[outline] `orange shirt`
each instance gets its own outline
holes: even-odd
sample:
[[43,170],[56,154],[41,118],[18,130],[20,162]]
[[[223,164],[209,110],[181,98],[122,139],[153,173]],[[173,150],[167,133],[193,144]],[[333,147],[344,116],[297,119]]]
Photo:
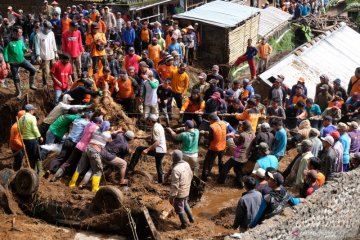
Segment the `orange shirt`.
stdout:
[[203,101],[200,103],[195,103],[189,98],[187,98],[184,102],[182,106],[181,111],[188,112],[197,112],[195,111],[203,112],[205,108],[205,101]]
[[110,93],[112,94],[114,90],[115,80],[115,78],[109,74],[108,74],[106,78],[103,74],[103,76],[99,77],[96,83],[97,87],[103,90],[104,90],[105,86],[105,82],[106,83],[108,84]]
[[128,77],[125,81],[124,81],[120,79],[116,80],[116,81],[118,85],[119,90],[116,95],[117,98],[122,100],[125,99],[131,98],[134,94],[134,92],[132,82]]
[[141,41],[146,42],[150,42],[150,31],[151,30],[142,28],[141,33]]
[[325,182],[325,175],[323,173],[319,172],[318,172],[317,176],[316,183],[319,187],[323,186]]
[[355,76],[351,77],[351,80],[350,80],[352,84],[353,84],[351,88],[350,95],[354,93],[355,92],[360,93],[360,79],[356,79],[358,78]]
[[169,45],[172,41],[171,42],[171,38],[170,34],[167,34],[166,39],[165,37],[166,49],[167,49]]
[[225,122],[221,121],[218,121],[211,124],[210,127],[212,129],[213,133],[213,138],[210,143],[209,149],[213,151],[221,151],[225,150],[226,146],[226,127],[227,129]]
[[169,66],[165,64],[163,64],[159,66],[157,70],[162,80],[165,80],[167,78],[171,79],[172,75],[173,70],[174,71],[177,71],[177,67],[172,65]]
[[95,35],[91,34],[87,34],[85,45],[91,48],[91,57],[98,56],[105,56],[106,54],[105,47],[104,49],[100,51],[96,49],[96,42],[100,40],[104,41],[106,44],[106,37],[104,33],[96,33]]
[[235,115],[235,118],[238,120],[242,120],[242,121],[246,120],[249,121],[252,127],[253,132],[256,133],[257,125],[260,114],[258,111],[256,112],[252,109],[246,109],[244,112],[239,114]]
[[303,96],[302,95],[298,96],[294,95],[293,97],[292,104],[296,104],[300,101],[303,101],[305,103],[306,102],[306,98]]
[[99,32],[104,33],[106,33],[107,28],[105,22],[101,20],[98,22],[99,30]]
[[150,44],[148,47],[149,54],[149,58],[154,61],[157,67],[157,63],[161,60],[160,59],[161,46],[158,44],[154,46],[155,45]]
[[61,19],[62,31],[63,32],[68,31],[70,28],[70,23],[72,20],[68,18],[66,19]]
[[182,94],[184,97],[186,94],[188,89],[189,81],[188,73],[184,72],[180,74],[178,71],[179,70],[176,70],[172,72],[171,79],[171,87],[173,92]]
[[261,42],[258,46],[258,54],[259,58],[263,59],[267,59],[268,55],[272,52],[272,47],[267,43],[263,44]]
[[11,128],[10,131],[10,149],[16,151],[22,149],[22,144],[20,136],[18,129],[17,123],[14,123]]
[[91,21],[94,21],[92,22],[96,21],[96,16],[101,14],[97,11],[95,12],[90,13],[90,17]]

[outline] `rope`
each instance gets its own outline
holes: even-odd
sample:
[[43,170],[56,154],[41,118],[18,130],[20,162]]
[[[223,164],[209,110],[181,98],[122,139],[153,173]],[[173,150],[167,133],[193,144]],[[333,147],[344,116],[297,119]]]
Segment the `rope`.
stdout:
[[0,157],[0,160],[6,160],[14,157],[18,155],[22,150],[18,150],[18,151],[8,156],[4,157]]

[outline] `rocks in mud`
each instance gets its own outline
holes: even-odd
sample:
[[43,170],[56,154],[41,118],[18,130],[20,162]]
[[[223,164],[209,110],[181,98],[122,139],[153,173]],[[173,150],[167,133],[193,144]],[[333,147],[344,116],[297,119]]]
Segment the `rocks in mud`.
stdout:
[[[293,208],[286,208],[282,214],[264,221],[261,225],[240,234],[242,240],[253,239],[335,239],[341,239],[350,238],[356,236],[360,228],[360,222],[358,218],[360,211],[358,207],[360,203],[360,186],[357,180],[360,176],[360,169],[346,173],[338,174],[334,180],[318,190],[314,194],[307,198],[307,203],[298,205]],[[234,239],[229,237],[226,239]]]

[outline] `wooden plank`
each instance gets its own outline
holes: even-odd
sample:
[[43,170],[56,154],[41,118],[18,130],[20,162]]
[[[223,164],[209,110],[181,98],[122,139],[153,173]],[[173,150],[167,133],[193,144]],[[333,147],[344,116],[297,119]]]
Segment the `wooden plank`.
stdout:
[[141,210],[142,210],[143,213],[148,226],[151,234],[152,239],[155,240],[161,240],[161,237],[156,228],[149,213],[147,208],[144,205]]

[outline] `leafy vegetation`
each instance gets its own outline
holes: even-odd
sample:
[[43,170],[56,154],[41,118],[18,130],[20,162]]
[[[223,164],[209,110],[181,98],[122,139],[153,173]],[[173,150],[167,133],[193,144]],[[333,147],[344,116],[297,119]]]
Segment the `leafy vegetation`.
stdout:
[[276,53],[280,53],[290,51],[294,49],[295,47],[295,35],[293,30],[289,30],[289,31],[285,33],[281,40],[279,41],[278,42],[276,38],[273,38],[269,39],[269,43],[272,47],[274,52]]

